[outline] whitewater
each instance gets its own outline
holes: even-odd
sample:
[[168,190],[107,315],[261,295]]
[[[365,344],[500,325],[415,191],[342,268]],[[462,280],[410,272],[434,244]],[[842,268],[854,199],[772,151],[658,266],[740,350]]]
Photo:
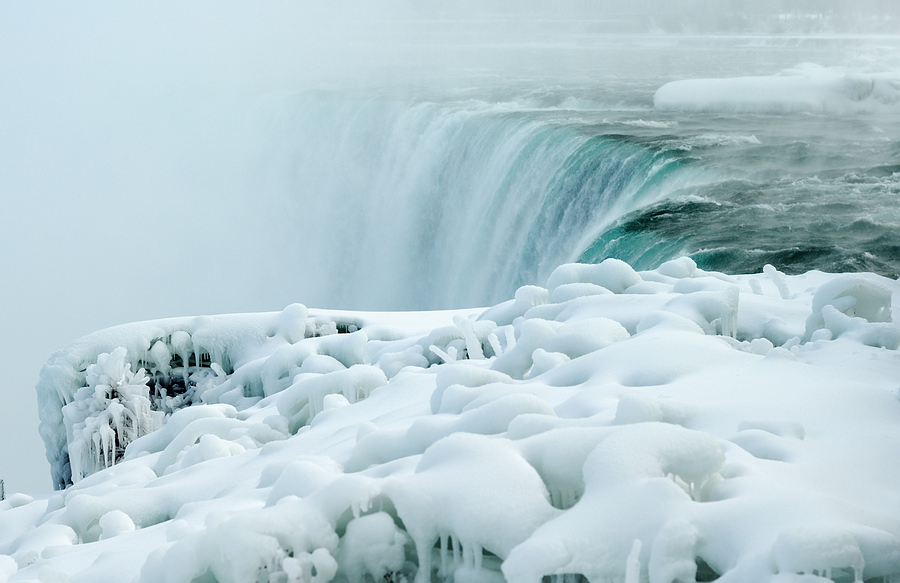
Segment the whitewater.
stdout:
[[[297,267],[318,280],[310,293],[333,306],[378,309],[459,307],[497,302],[525,283],[541,283],[559,263],[619,257],[642,269],[687,254],[704,267],[731,273],[754,272],[769,262],[793,274],[815,268],[830,271],[872,271],[892,278],[900,275],[897,204],[897,112],[900,78],[876,60],[884,48],[851,47],[856,56],[841,66],[817,66],[804,60],[831,62],[848,48],[801,42],[786,49],[782,39],[736,41],[729,38],[689,38],[670,44],[645,38],[628,38],[589,48],[601,55],[604,67],[588,82],[557,79],[510,78],[483,89],[483,80],[464,77],[461,88],[417,89],[413,98],[391,87],[354,92],[314,91],[282,96],[264,107],[276,134],[278,162],[267,169],[295,204],[293,218],[303,226],[295,244]],[[719,96],[700,80],[685,79],[666,85],[668,79],[698,74],[718,76]],[[518,47],[542,72],[549,48]],[[749,42],[751,63],[768,62],[767,76],[746,77]],[[325,136],[311,145],[303,136]]]
[[[25,391],[37,396],[33,423],[23,425],[13,404],[3,412],[3,464],[40,439],[53,491],[24,491],[10,479],[0,506],[0,582],[543,583],[842,582],[886,583],[900,579],[900,424],[900,242],[900,42],[896,36],[837,34],[663,34],[629,34],[624,20],[432,18],[289,8],[205,10],[200,4],[175,24],[171,8],[125,7],[106,18],[96,9],[44,21],[46,36],[13,26],[1,41],[28,54],[0,64],[5,93],[0,181],[12,211],[2,215],[4,295],[3,395],[11,404]],[[27,349],[47,363],[22,374]]]

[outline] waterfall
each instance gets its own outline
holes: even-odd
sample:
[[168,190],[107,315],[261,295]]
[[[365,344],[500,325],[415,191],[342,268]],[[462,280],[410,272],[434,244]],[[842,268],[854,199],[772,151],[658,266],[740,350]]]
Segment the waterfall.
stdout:
[[578,110],[559,107],[539,108],[526,102],[428,101],[307,92],[271,101],[266,105],[268,130],[272,138],[265,155],[266,181],[277,189],[286,229],[294,233],[283,260],[306,284],[303,300],[315,305],[369,309],[431,309],[490,304],[507,297],[520,285],[542,282],[558,264],[574,260],[620,215],[668,196],[697,174],[686,154],[633,136],[612,134]]

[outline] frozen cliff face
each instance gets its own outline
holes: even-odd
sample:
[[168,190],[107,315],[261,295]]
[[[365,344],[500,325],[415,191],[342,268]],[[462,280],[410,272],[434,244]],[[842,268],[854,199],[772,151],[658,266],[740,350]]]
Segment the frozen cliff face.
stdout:
[[[311,316],[303,305],[294,304],[275,314],[179,318],[124,325],[101,331],[79,340],[53,355],[43,369],[37,388],[41,421],[40,431],[46,446],[54,484],[59,489],[121,459],[127,443],[162,426],[173,413],[184,407],[203,402],[199,395],[222,384],[221,392],[233,389],[251,402],[263,394],[259,358],[305,338],[315,338],[355,331],[358,327],[351,314],[338,319],[326,314]],[[283,379],[269,379],[268,385],[276,386]]]
[[868,274],[786,276],[769,265],[761,274],[730,276],[702,271],[686,257],[640,273],[621,261],[559,267],[544,286],[524,286],[513,299],[490,308],[426,313],[338,313],[292,305],[278,313],[173,319],[112,328],[79,340],[51,357],[38,386],[42,426],[54,474],[65,489],[46,501],[13,497],[0,504],[0,565],[9,581],[37,579],[244,582],[549,582],[612,581],[666,583],[714,580],[751,582],[891,580],[900,576],[900,498],[898,494],[900,331],[893,319],[898,282]]
[[113,465],[123,457],[126,446],[138,438],[162,427],[163,412],[151,410],[150,390],[144,368],[132,373],[130,363],[126,362],[126,348],[120,347],[110,353],[99,354],[96,363],[89,366],[86,372],[87,385],[76,392],[72,402],[62,408],[62,412],[65,422],[69,457],[73,479],[77,480]]

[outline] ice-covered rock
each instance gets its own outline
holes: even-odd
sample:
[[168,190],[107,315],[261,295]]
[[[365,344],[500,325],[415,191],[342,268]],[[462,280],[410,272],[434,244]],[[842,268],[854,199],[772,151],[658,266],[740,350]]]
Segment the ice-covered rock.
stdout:
[[113,328],[82,339],[52,356],[38,384],[42,432],[60,492],[45,500],[14,495],[0,505],[0,576],[15,582],[66,577],[72,580],[319,582],[552,582],[611,581],[670,583],[720,578],[736,583],[812,580],[890,580],[900,575],[900,503],[893,466],[900,455],[898,328],[892,317],[898,282],[870,275],[784,274],[769,266],[760,274],[729,276],[706,272],[684,257],[640,274],[618,260],[594,266],[564,265],[545,287],[523,286],[514,299],[492,308],[411,314],[325,312],[293,305],[278,313],[164,320]]
[[774,544],[773,553],[780,572],[817,575],[832,580],[836,570],[847,569],[851,571],[854,582],[861,582],[865,561],[856,539],[848,532],[837,530],[832,527],[804,527],[787,531],[780,534]]
[[6,555],[0,555],[0,582],[7,583],[18,570],[18,566],[16,562],[13,558]]
[[[858,275],[842,275],[820,286],[813,297],[812,312],[806,322],[806,337],[811,340],[837,338],[843,336],[851,336],[865,344],[895,349],[900,345],[900,329],[890,324],[892,317],[892,292],[887,286],[873,279]],[[827,335],[820,334],[827,330]]]
[[402,572],[406,559],[406,546],[410,538],[395,525],[393,517],[383,512],[377,512],[351,520],[347,525],[345,533],[340,542],[338,553],[341,571],[346,575],[350,583],[362,583],[368,574],[376,581],[386,580],[391,575]]
[[840,114],[896,110],[900,104],[900,76],[893,72],[873,73],[807,64],[802,64],[772,76],[758,76],[723,79],[693,79],[670,82],[658,89],[654,96],[654,104],[657,109],[683,111],[776,113],[813,112]]

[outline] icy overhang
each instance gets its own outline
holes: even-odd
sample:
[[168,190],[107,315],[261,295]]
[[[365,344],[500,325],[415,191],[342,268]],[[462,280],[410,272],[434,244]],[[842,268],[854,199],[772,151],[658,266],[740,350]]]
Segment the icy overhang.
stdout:
[[[359,316],[326,311],[310,312],[301,304],[293,304],[281,312],[174,318],[126,324],[102,330],[81,338],[53,354],[42,369],[36,389],[39,403],[40,432],[45,444],[54,487],[60,490],[84,475],[73,476],[70,447],[76,440],[72,419],[67,425],[63,412],[70,410],[80,390],[87,399],[86,388],[97,388],[97,382],[89,383],[89,372],[113,378],[113,385],[134,387],[132,378],[143,369],[143,379],[138,384],[147,387],[143,397],[151,411],[167,415],[179,408],[193,404],[197,385],[217,379],[223,380],[244,365],[303,338],[351,332],[363,326]],[[261,388],[248,383],[241,391],[250,400],[261,396]],[[79,471],[108,466],[98,459],[98,464],[76,463]],[[147,420],[145,429],[158,428],[163,422]],[[149,431],[135,430],[132,437],[136,438]],[[111,369],[102,372],[104,363]]]

